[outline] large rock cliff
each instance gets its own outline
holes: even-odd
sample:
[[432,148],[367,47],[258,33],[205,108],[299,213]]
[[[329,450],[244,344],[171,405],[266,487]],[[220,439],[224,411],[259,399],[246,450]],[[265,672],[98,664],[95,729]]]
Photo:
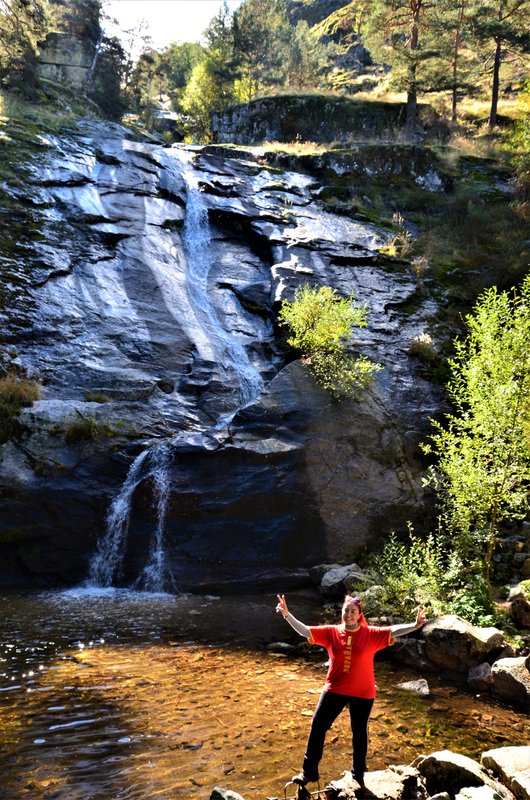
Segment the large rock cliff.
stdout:
[[[173,584],[181,589],[243,585],[290,573],[323,559],[350,560],[393,528],[424,516],[430,507],[422,491],[418,445],[440,400],[408,350],[412,339],[426,329],[437,305],[422,292],[407,264],[380,253],[389,235],[371,224],[329,214],[319,203],[320,184],[308,175],[267,166],[256,152],[210,147],[164,149],[131,141],[125,128],[86,121],[70,135],[43,142],[30,168],[32,186],[11,188],[11,203],[32,218],[32,234],[2,254],[4,358],[42,383],[41,399],[21,413],[19,432],[0,447],[1,583],[75,583],[86,577],[97,542],[112,526],[119,550],[109,580],[130,585],[162,549]],[[280,346],[275,325],[277,305],[303,283],[331,286],[369,306],[369,324],[349,345],[384,366],[372,388],[361,399],[337,403],[315,385],[305,367]]]

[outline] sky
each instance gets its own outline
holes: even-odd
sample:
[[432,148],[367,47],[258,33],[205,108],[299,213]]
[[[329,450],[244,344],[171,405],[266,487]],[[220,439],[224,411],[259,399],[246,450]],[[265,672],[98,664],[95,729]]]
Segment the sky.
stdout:
[[[104,11],[109,17],[117,19],[120,30],[136,27],[142,20],[146,21],[149,34],[152,40],[152,46],[156,49],[162,49],[172,42],[198,41],[211,19],[218,13],[222,6],[222,0],[104,0]],[[228,0],[228,6],[232,12],[239,6],[242,0]],[[119,30],[109,25],[107,34],[120,36]]]

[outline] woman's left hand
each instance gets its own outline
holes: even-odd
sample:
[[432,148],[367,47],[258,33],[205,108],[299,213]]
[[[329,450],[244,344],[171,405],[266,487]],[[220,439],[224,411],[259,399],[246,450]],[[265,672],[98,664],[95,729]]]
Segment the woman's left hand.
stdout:
[[422,607],[421,606],[418,610],[415,624],[416,628],[420,628],[424,626],[428,621],[425,611],[426,610]]

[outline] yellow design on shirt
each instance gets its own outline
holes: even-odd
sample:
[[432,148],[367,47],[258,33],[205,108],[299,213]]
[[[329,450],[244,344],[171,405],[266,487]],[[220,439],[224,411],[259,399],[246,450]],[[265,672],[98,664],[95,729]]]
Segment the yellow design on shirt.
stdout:
[[351,664],[352,646],[353,636],[348,636],[346,640],[345,648],[344,653],[344,661],[343,672],[349,672]]

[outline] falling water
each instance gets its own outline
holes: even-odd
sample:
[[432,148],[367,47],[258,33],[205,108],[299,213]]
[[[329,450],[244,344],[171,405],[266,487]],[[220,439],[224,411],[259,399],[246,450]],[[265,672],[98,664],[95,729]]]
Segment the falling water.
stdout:
[[225,372],[227,379],[235,375],[239,385],[239,403],[231,416],[258,396],[263,387],[261,376],[252,364],[244,347],[236,338],[222,327],[208,291],[208,276],[213,263],[211,236],[207,209],[198,185],[198,180],[191,166],[183,160],[183,176],[186,182],[187,192],[186,213],[183,234],[183,241],[188,263],[186,277],[186,290],[196,317],[200,324],[204,338],[211,351],[211,360]]
[[[235,376],[238,383],[238,399],[232,411],[222,415],[212,429],[217,430],[228,425],[238,410],[251,402],[260,394],[263,384],[260,374],[252,364],[243,345],[222,327],[208,292],[208,276],[213,263],[208,214],[188,152],[175,151],[186,184],[187,198],[183,242],[187,258],[186,291],[201,331],[200,341],[196,343],[204,358],[220,368],[227,383]],[[150,592],[177,591],[177,586],[167,561],[164,536],[168,502],[171,491],[170,469],[171,456],[179,441],[178,436],[166,442],[157,444],[141,453],[133,462],[120,492],[112,502],[107,515],[106,530],[92,559],[86,585],[90,587],[110,587],[120,574],[128,537],[132,501],[135,490],[143,480],[151,478],[156,499],[156,526],[151,539],[147,563],[132,587]]]
[[157,502],[156,507],[156,528],[151,540],[148,562],[142,573],[134,584],[134,589],[143,589],[150,592],[161,592],[169,589],[176,590],[176,584],[165,554],[164,539],[165,524],[167,515],[167,509],[171,486],[170,473],[171,451],[169,441],[157,446],[150,451],[150,457],[153,463],[152,475]]
[[170,444],[165,442],[142,452],[132,464],[122,488],[110,506],[106,522],[106,534],[99,542],[97,551],[91,562],[87,586],[109,588],[120,574],[128,535],[132,499],[137,486],[148,477],[153,480],[153,493],[156,498],[156,526],[150,544],[148,561],[143,571],[134,584],[133,588],[157,593],[176,588],[175,581],[165,558],[164,533],[170,487],[169,471],[170,459]]
[[120,572],[129,526],[131,502],[134,491],[143,478],[142,467],[148,456],[150,451],[146,449],[135,459],[130,468],[126,479],[119,493],[112,502],[107,515],[106,524],[106,533],[100,540],[95,554],[91,560],[87,582],[87,586],[104,587],[111,586],[114,578]]

